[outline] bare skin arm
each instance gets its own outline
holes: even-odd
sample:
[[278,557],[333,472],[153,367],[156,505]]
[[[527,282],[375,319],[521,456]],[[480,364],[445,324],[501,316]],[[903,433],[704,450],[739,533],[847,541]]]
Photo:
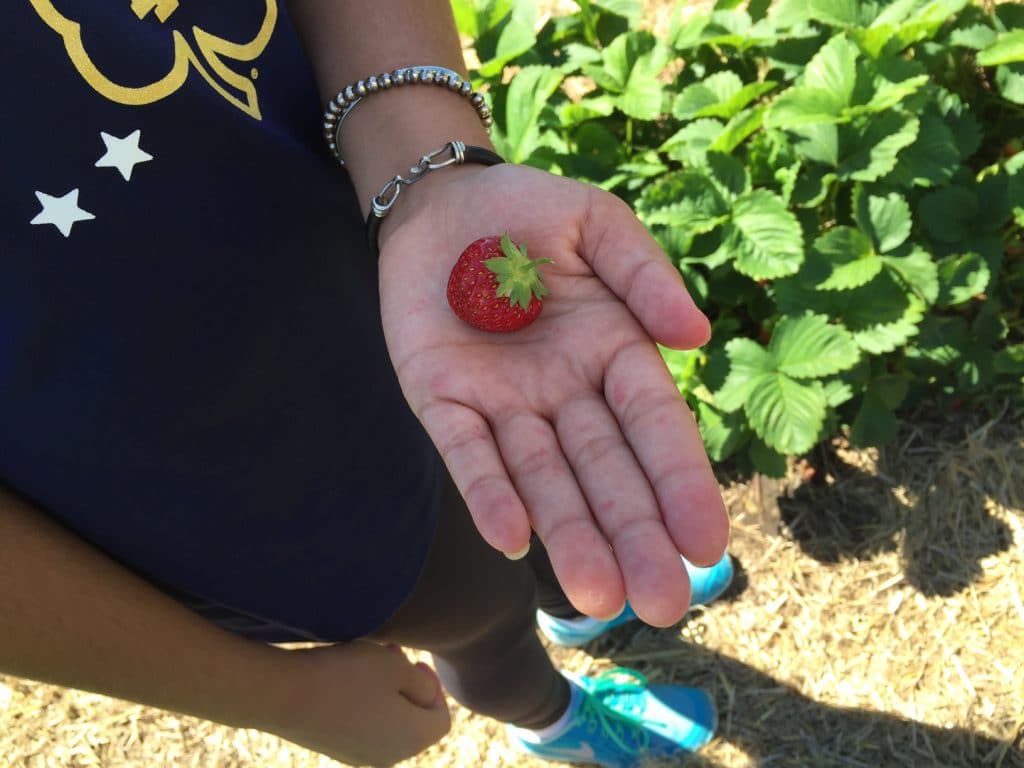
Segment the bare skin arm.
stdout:
[[[240,638],[206,621],[0,487],[0,669],[5,673],[106,694],[235,726],[263,729],[352,764],[393,762],[422,750],[448,730],[448,715],[432,672],[409,663],[400,652],[364,642],[295,652]],[[372,726],[379,721],[404,724],[381,739]]]
[[[485,540],[510,556],[523,552],[533,529],[544,543],[567,596],[580,611],[602,619],[617,614],[626,598],[645,622],[664,627],[678,621],[688,608],[689,586],[679,555],[706,566],[721,558],[728,536],[727,516],[696,426],[657,351],[656,344],[685,349],[707,341],[709,323],[694,305],[679,274],[634,215],[614,196],[568,179],[517,166],[466,166],[431,174],[401,198],[381,230],[380,287],[385,338],[405,396],[440,451]],[[402,66],[436,64],[465,72],[448,0],[334,0],[290,0],[291,13],[312,62],[324,100],[350,82]],[[363,208],[388,179],[449,139],[490,146],[474,110],[459,97],[434,86],[404,86],[367,97],[344,124],[341,149]],[[552,291],[539,322],[504,339],[474,331],[455,321],[444,300],[445,282],[458,253],[473,239],[506,231],[529,245],[531,256],[552,258],[544,276]]]
[[[397,0],[289,0],[290,12],[313,66],[324,103],[346,85],[369,76],[415,65],[443,66],[467,75],[449,0],[423,0],[413,3]],[[433,87],[405,86],[364,99],[343,126],[341,150],[365,214],[370,200],[388,179],[407,170],[423,153],[439,147],[451,138],[490,148],[489,136],[465,98]],[[430,177],[417,186],[417,193],[432,183]]]

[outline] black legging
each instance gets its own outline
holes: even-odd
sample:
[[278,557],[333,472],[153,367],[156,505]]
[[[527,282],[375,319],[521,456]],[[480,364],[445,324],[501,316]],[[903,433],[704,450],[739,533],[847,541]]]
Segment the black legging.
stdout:
[[548,557],[535,535],[527,558],[513,562],[487,544],[480,536],[458,492],[449,482],[444,493],[438,528],[420,581],[410,598],[372,638],[430,652],[445,688],[457,701],[474,712],[526,728],[540,729],[556,721],[569,704],[569,684],[555,669],[537,634],[534,614],[539,605],[552,614],[567,617],[579,616],[565,597],[554,576]]

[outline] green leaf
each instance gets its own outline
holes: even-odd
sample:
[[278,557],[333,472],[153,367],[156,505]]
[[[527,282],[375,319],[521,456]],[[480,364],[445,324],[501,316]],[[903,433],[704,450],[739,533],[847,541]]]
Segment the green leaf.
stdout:
[[846,106],[840,95],[826,89],[805,87],[793,87],[781,94],[769,107],[765,117],[765,123],[768,128],[785,129],[822,123],[830,124],[843,121],[843,112]]
[[936,86],[936,100],[935,105],[943,122],[953,134],[960,157],[966,159],[971,157],[980,147],[982,139],[981,127],[969,108],[957,94],[940,87]]
[[661,225],[681,228],[692,236],[711,231],[729,219],[729,206],[717,187],[706,174],[696,171],[682,171],[664,176],[646,189],[635,207],[639,217],[648,226]]
[[1005,348],[997,353],[994,362],[994,369],[997,373],[1024,376],[1024,343],[1012,345]]
[[893,108],[922,88],[930,79],[922,64],[902,58],[887,58],[868,62],[858,71],[856,106],[851,107],[846,113],[850,116],[884,111]]
[[931,193],[922,198],[918,210],[918,214],[922,221],[927,232],[937,240],[947,243],[954,243],[968,238],[974,230],[974,221],[978,214],[978,197],[973,191],[960,187],[947,187]]
[[828,195],[832,184],[837,180],[837,176],[822,165],[814,165],[799,175],[794,188],[792,201],[794,205],[806,208],[815,208],[821,205]]
[[992,347],[1007,338],[1009,331],[1008,323],[1001,313],[1003,309],[997,301],[986,301],[977,315],[971,326],[971,331],[974,341],[985,347]]
[[723,71],[714,74],[683,89],[675,101],[672,114],[679,119],[690,119],[694,117],[728,117],[729,115],[718,114],[714,109],[740,92],[744,86],[740,77],[731,71]]
[[810,18],[835,27],[850,27],[859,25],[861,21],[860,3],[856,0],[806,0],[806,15]]
[[836,408],[851,400],[854,394],[852,387],[841,379],[834,378],[824,382],[824,387],[827,404],[832,408]]
[[864,324],[860,330],[850,329],[858,347],[868,354],[879,355],[893,351],[904,345],[918,333],[918,326],[924,315],[924,305],[916,298],[906,302],[903,314],[899,319],[889,322],[868,323],[865,317],[857,319]]
[[571,128],[589,120],[609,116],[614,112],[615,104],[611,97],[604,95],[595,97],[585,98],[576,103],[569,102],[561,105],[558,109],[558,113],[560,125],[565,128]]
[[562,50],[563,60],[560,68],[563,73],[567,74],[579,71],[585,66],[599,63],[602,59],[600,51],[588,45],[572,42],[565,45]]
[[905,199],[895,192],[883,197],[866,193],[863,187],[857,186],[854,191],[853,216],[859,227],[870,235],[879,253],[887,253],[894,250],[904,243],[910,235],[912,227],[911,211]]
[[701,34],[701,42],[706,45],[721,47],[725,46],[744,51],[752,47],[770,45],[778,39],[772,25],[763,23],[754,24],[750,14],[742,9],[728,11],[716,11],[711,14],[711,19]]
[[588,0],[591,4],[603,10],[627,19],[633,25],[637,24],[640,20],[643,14],[643,6],[641,0]]
[[909,255],[902,256],[886,255],[882,257],[885,266],[899,277],[912,290],[922,299],[929,304],[935,303],[939,293],[939,287],[938,268],[928,252],[916,247]]
[[809,62],[804,73],[802,84],[807,87],[833,93],[844,106],[850,105],[857,80],[857,68],[856,64],[859,52],[856,46],[843,35],[839,34],[830,39]]
[[705,30],[711,22],[711,14],[695,13],[693,7],[679,2],[675,8],[671,17],[668,38],[673,48],[680,51],[684,51],[699,46],[703,37]]
[[988,46],[997,38],[997,31],[988,25],[982,24],[977,24],[966,27],[955,29],[949,35],[949,45],[979,50]]
[[1005,173],[986,176],[977,186],[976,191],[978,198],[978,216],[974,223],[974,230],[978,233],[992,233],[1000,231],[1011,218],[1014,203],[1024,203],[1024,194],[1015,201],[1010,198],[1014,193],[1011,187],[1011,177]]
[[862,399],[860,408],[851,426],[850,441],[858,447],[875,447],[884,445],[894,442],[898,434],[898,422],[894,413],[877,394],[869,390]]
[[804,258],[803,234],[799,223],[780,198],[767,190],[759,189],[738,198],[734,203],[732,220],[727,227],[724,247],[735,254],[735,268],[740,272],[756,280],[777,278],[797,272]]
[[538,145],[539,129],[538,123],[541,112],[551,96],[558,88],[562,80],[562,74],[550,66],[528,66],[519,71],[509,85],[505,110],[505,132],[503,136],[494,136],[499,153],[507,160],[516,163],[524,163]]
[[770,107],[766,116],[766,125],[770,128],[790,128],[819,123],[835,123],[844,120],[844,110],[850,105],[857,82],[857,48],[844,35],[836,35],[825,44],[809,62],[798,85],[782,93]]
[[1018,104],[1024,104],[1024,64],[1011,64],[998,67],[996,71],[996,82],[1002,96],[1008,100]]
[[731,154],[743,141],[760,129],[765,112],[765,107],[760,106],[755,108],[744,110],[733,116],[718,136],[709,147],[709,151]]
[[841,159],[838,168],[839,178],[870,182],[875,181],[892,171],[896,164],[898,153],[916,140],[920,124],[916,117],[893,112],[871,117],[862,125],[841,126],[840,131]]
[[942,306],[950,306],[963,303],[984,292],[987,288],[992,275],[988,264],[979,252],[970,251],[960,254],[952,254],[939,261],[938,266],[940,293],[937,303]]
[[858,362],[860,353],[846,329],[832,323],[824,315],[806,314],[800,317],[785,316],[775,328],[768,349],[774,358],[777,370],[794,378],[818,378],[828,376],[850,368]]
[[771,288],[771,296],[783,314],[796,314],[809,311],[827,315],[838,320],[851,332],[858,347],[869,354],[881,354],[896,349],[917,333],[919,324],[924,315],[925,303],[902,285],[890,270],[885,270],[869,283],[853,290],[838,292],[821,292],[803,284],[799,277],[778,281]]
[[803,126],[794,130],[794,149],[801,156],[809,160],[836,168],[840,165],[840,139],[838,126],[823,124]]
[[920,335],[916,343],[907,350],[908,359],[922,361],[939,368],[948,368],[958,363],[968,342],[968,330],[966,322],[960,317],[943,317],[936,315],[931,315],[921,324]]
[[[930,111],[921,116],[920,131],[916,140],[899,155],[896,167],[887,181],[905,186],[941,186],[949,183],[962,165],[962,161],[957,139],[946,120]],[[966,122],[962,126],[968,130]]]
[[657,78],[670,59],[671,51],[648,32],[635,31],[619,35],[602,53],[603,67],[594,65],[583,67],[584,73],[592,77],[601,88],[618,95],[618,107],[629,116],[645,120],[654,120],[662,114],[664,86]]
[[814,446],[825,420],[827,405],[823,386],[820,381],[799,382],[783,374],[764,374],[757,378],[745,406],[745,411],[756,434],[771,448],[783,454],[802,454]]
[[750,441],[748,450],[750,458],[756,470],[766,476],[776,478],[784,478],[787,472],[787,464],[785,455],[774,450],[767,446],[764,441],[756,437]]
[[850,330],[859,348],[871,354],[881,354],[897,349],[918,333],[918,325],[924,315],[924,303],[916,295],[909,295],[887,270],[870,283],[853,291],[836,294],[842,301],[839,311],[839,318],[845,327]]
[[706,164],[710,179],[716,186],[723,196],[731,201],[738,197],[751,191],[751,179],[749,173],[741,161],[731,156],[717,152],[709,152],[706,158]]
[[665,108],[665,85],[656,78],[667,62],[667,57],[660,54],[667,49],[659,47],[658,52],[653,52],[639,62],[631,75],[625,91],[619,96],[618,106],[628,116],[642,120],[656,120],[661,116]]
[[816,240],[805,273],[819,290],[847,290],[859,287],[871,281],[883,268],[883,262],[875,251],[870,237],[859,229],[843,226],[827,231]]
[[902,404],[908,394],[911,378],[905,374],[884,374],[872,380],[869,386],[870,391],[877,396],[886,407],[895,410]]
[[971,0],[932,0],[916,6],[906,20],[897,25],[892,32],[891,48],[895,50],[902,50],[911,45],[922,40],[933,38],[941,27],[968,5]]
[[501,30],[493,55],[480,65],[479,74],[483,77],[488,78],[500,75],[506,65],[515,58],[532,49],[536,43],[536,30],[538,11],[534,2],[520,2],[514,4],[511,16]]
[[723,126],[720,121],[709,118],[705,118],[691,122],[668,139],[662,144],[659,150],[666,153],[671,159],[690,165],[698,165],[702,163],[707,153],[723,133]]
[[696,413],[702,438],[710,460],[718,462],[723,461],[735,453],[737,449],[750,439],[751,433],[745,416],[741,410],[725,415],[703,401],[697,403]]
[[977,63],[982,66],[994,66],[1019,62],[1024,62],[1024,29],[1016,29],[999,34],[997,38],[977,54]]
[[699,117],[718,117],[729,119],[739,112],[750,103],[775,87],[775,82],[743,84],[738,75],[730,71],[722,71],[714,74],[685,88],[676,99],[673,108],[673,116],[684,120]]
[[774,359],[768,351],[752,340],[744,338],[734,338],[727,343],[725,347],[729,362],[729,372],[722,386],[715,394],[716,405],[725,412],[729,413],[737,411],[745,405],[757,383],[763,376],[771,375],[774,369]]
[[702,353],[697,350],[675,350],[658,345],[659,351],[677,386],[684,395],[692,391],[699,380],[697,374]]
[[476,40],[495,27],[513,10],[513,0],[452,0],[452,8],[458,30],[461,34]]

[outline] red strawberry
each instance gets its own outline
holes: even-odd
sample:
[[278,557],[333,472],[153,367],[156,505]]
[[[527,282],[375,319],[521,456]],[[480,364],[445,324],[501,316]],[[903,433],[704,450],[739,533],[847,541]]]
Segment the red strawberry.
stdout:
[[509,332],[519,330],[534,321],[542,309],[542,298],[549,293],[542,282],[538,266],[544,263],[551,263],[551,259],[528,259],[525,244],[517,247],[506,233],[503,237],[491,236],[480,238],[469,245],[460,256],[450,275],[447,288],[448,302],[457,316],[475,328],[492,332]]

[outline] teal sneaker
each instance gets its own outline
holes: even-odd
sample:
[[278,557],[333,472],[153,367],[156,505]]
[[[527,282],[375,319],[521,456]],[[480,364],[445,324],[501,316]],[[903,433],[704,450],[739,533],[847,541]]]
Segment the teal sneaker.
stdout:
[[717,722],[717,714],[711,696],[699,689],[670,685],[649,685],[642,674],[618,667],[593,678],[566,674],[573,692],[566,723],[558,733],[542,738],[532,731],[508,726],[510,738],[519,749],[537,757],[561,762],[597,764],[606,768],[632,768],[648,758],[664,758],[693,753],[708,743],[713,737]]
[[[537,611],[537,622],[544,635],[554,644],[565,647],[577,647],[582,646],[608,631],[638,618],[627,601],[622,613],[610,620],[603,621],[589,617],[583,617],[576,619],[563,619],[552,616],[540,610]],[[719,597],[729,587],[734,575],[734,567],[731,559],[727,552],[719,562],[708,568],[698,567],[682,558],[691,581],[691,606],[707,604]]]

